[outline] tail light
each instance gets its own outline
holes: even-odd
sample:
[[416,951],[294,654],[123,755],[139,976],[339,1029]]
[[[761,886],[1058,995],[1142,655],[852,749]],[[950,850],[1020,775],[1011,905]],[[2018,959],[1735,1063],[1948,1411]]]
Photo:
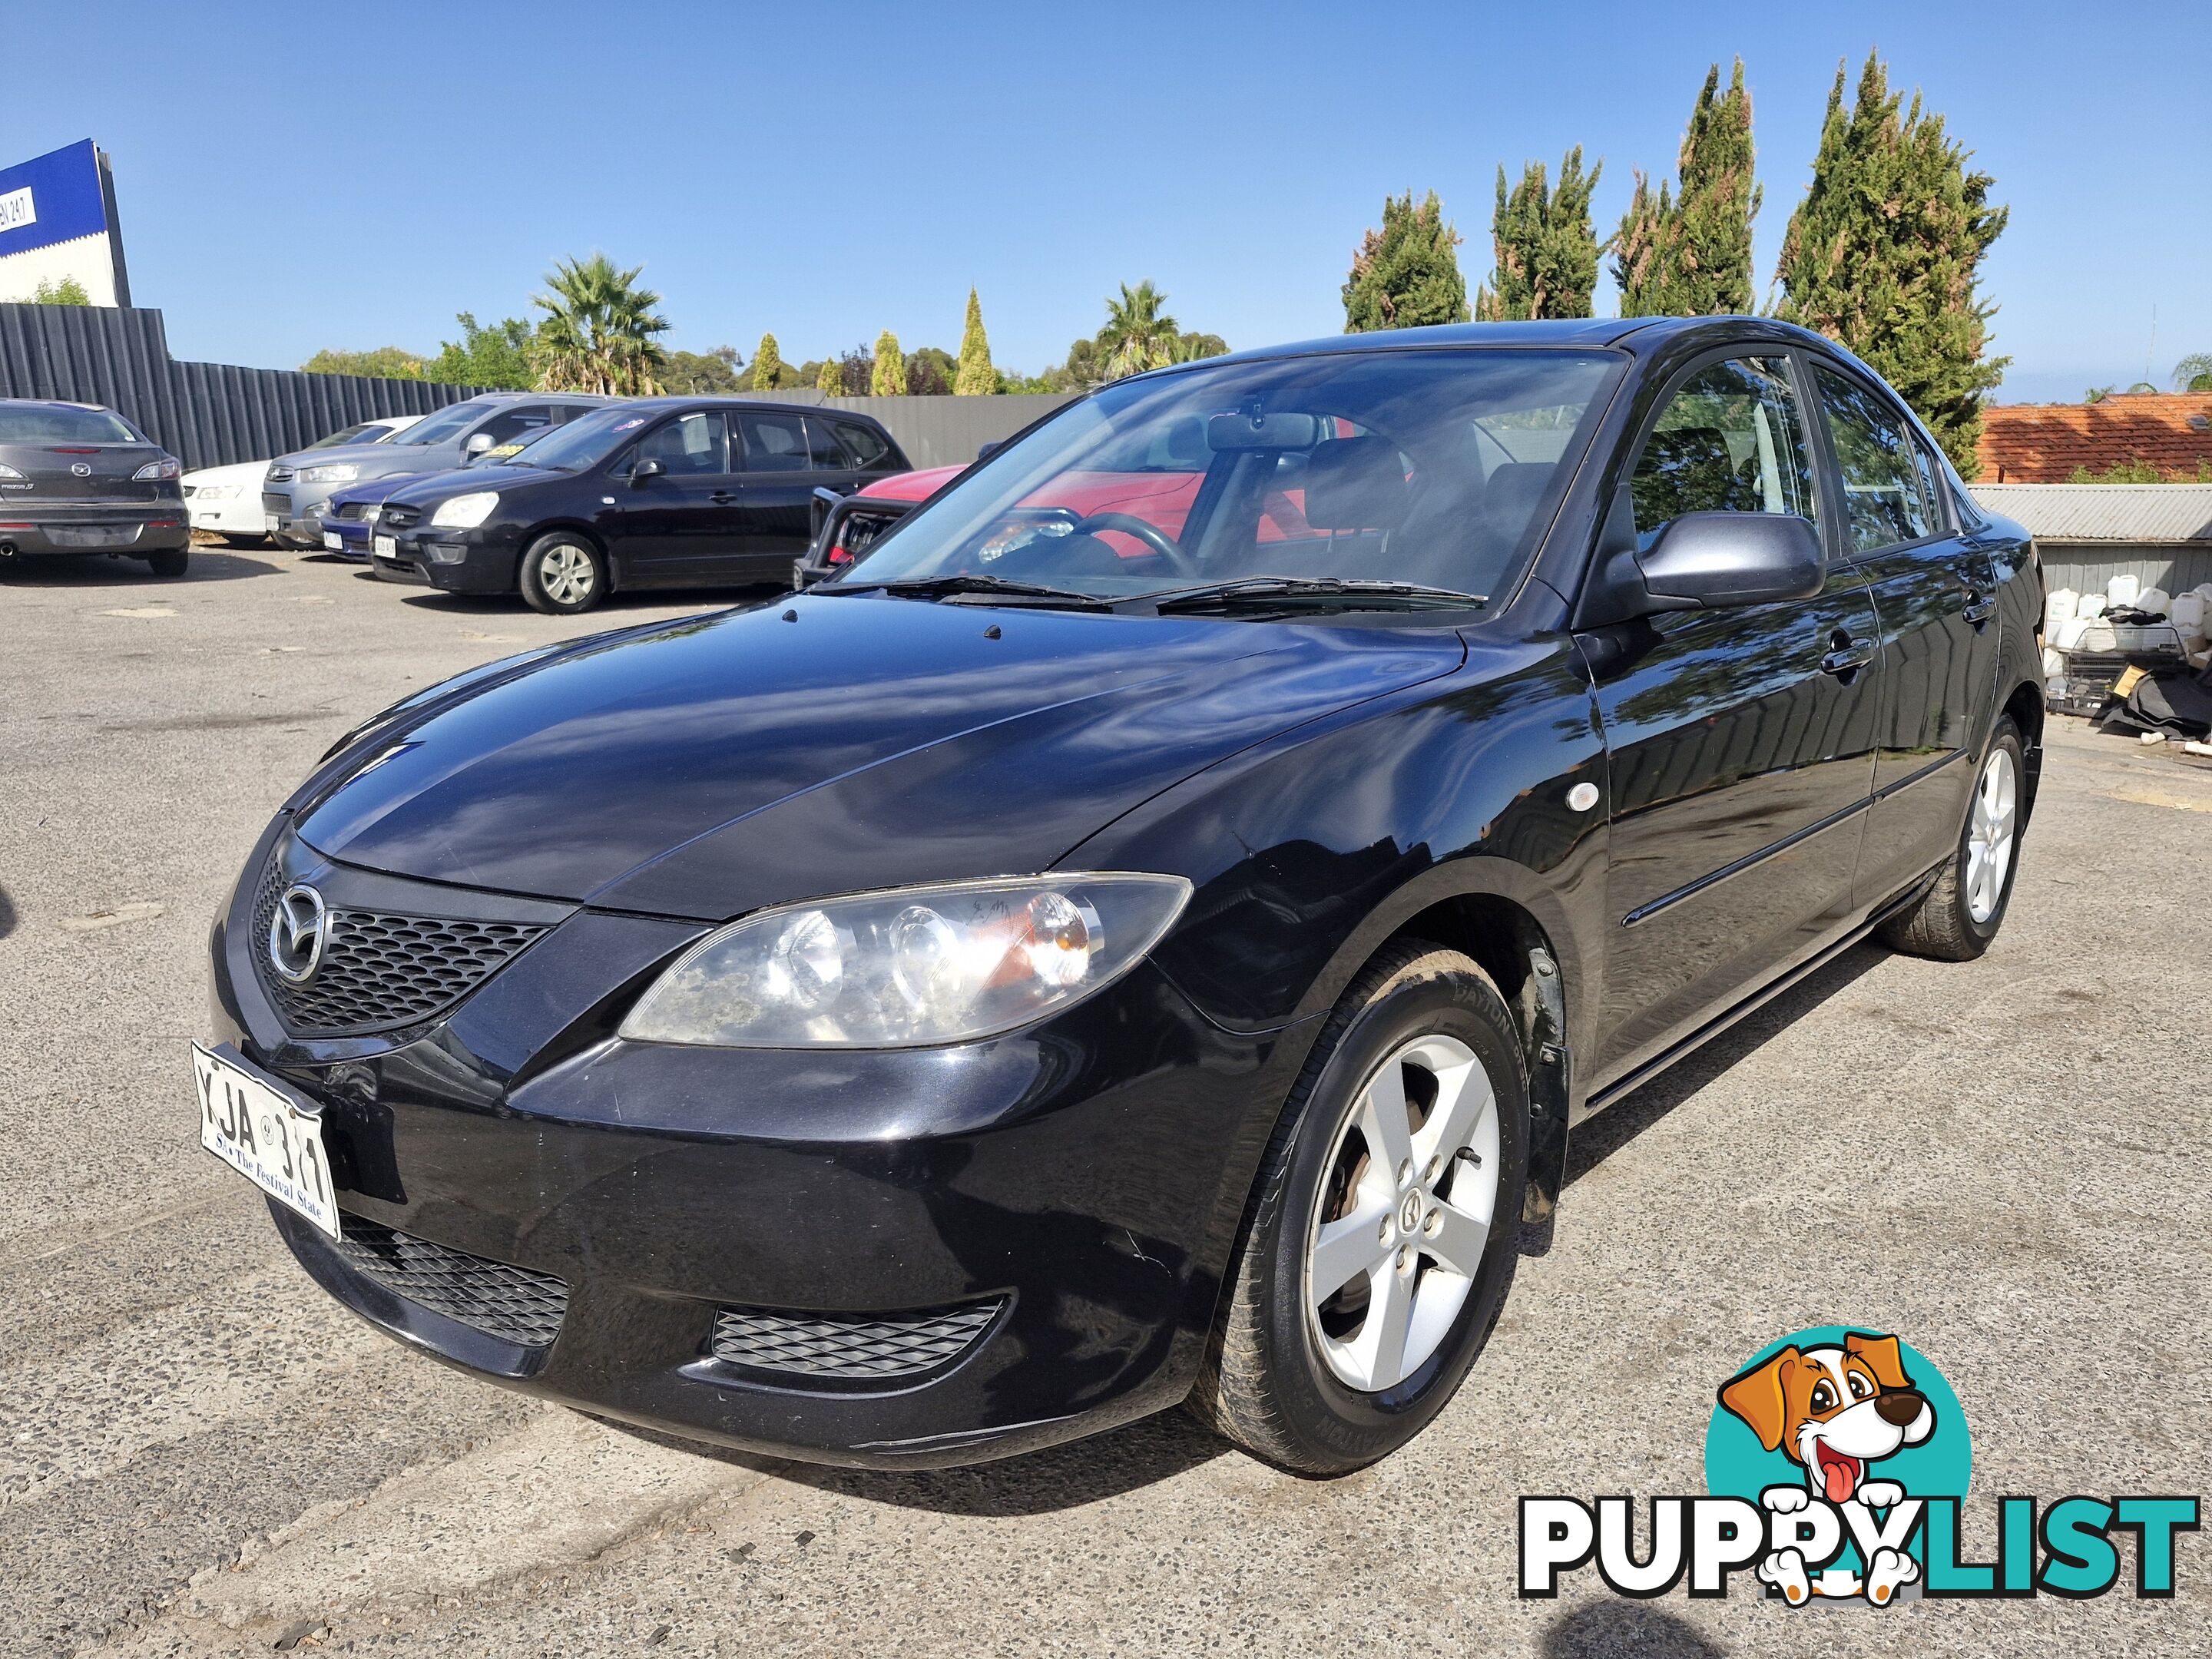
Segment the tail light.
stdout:
[[132,476],[134,481],[154,480],[173,480],[180,476],[180,464],[175,457],[164,456],[159,459],[143,465]]

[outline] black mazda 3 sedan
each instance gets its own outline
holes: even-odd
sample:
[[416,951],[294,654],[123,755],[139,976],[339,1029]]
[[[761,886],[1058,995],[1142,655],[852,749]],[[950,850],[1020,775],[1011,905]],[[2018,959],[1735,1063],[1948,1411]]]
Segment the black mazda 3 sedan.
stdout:
[[372,567],[379,576],[461,593],[515,593],[540,611],[567,615],[593,608],[615,589],[776,583],[786,586],[809,541],[814,490],[850,491],[909,467],[905,455],[880,423],[866,416],[727,398],[659,398],[629,401],[590,413],[538,439],[502,463],[405,484],[386,497],[371,542]]
[[1258,1455],[1307,1472],[1355,1468],[1412,1437],[1459,1386],[1500,1312],[1521,1221],[1553,1209],[1573,1126],[1863,935],[1952,961],[1979,956],[2002,924],[2038,776],[2039,573],[2021,530],[1979,512],[1922,427],[1867,369],[1820,337],[1766,321],[1725,319],[1456,327],[1334,340],[1182,366],[1113,384],[997,453],[896,525],[842,578],[772,606],[636,627],[478,669],[383,711],[339,743],[266,828],[212,936],[213,1030],[194,1054],[204,1144],[265,1187],[282,1236],[329,1293],[401,1340],[511,1387],[686,1436],[830,1462],[911,1467],[991,1459],[1186,1402]]

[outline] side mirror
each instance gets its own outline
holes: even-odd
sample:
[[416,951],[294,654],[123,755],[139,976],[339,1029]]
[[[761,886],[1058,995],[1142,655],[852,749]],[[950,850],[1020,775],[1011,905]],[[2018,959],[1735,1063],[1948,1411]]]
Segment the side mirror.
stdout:
[[495,439],[489,431],[480,431],[471,434],[465,441],[463,453],[471,457],[479,456],[494,447]]
[[976,461],[980,463],[986,460],[1005,447],[1006,441],[992,441],[984,443],[979,447],[976,456]]
[[664,464],[658,459],[648,458],[637,461],[632,470],[629,479],[632,489],[641,488],[650,479],[663,476],[665,471]]
[[1723,608],[1813,597],[1826,583],[1826,558],[1818,532],[1806,518],[1792,514],[1699,511],[1681,515],[1669,524],[1651,548],[1636,557],[1645,590],[1655,600],[1674,603],[1668,607]]

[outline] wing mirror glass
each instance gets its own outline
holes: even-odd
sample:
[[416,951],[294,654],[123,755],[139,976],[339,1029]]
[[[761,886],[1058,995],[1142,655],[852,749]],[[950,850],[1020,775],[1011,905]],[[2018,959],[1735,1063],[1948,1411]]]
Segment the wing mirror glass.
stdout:
[[663,463],[658,459],[647,458],[639,460],[632,469],[629,482],[632,488],[639,488],[650,479],[662,476],[665,470]]
[[464,453],[470,456],[479,456],[493,447],[495,441],[492,434],[487,431],[479,431],[470,435],[464,445]]
[[1826,580],[1826,558],[1818,532],[1810,521],[1799,515],[1732,512],[1700,512],[1681,514],[1668,524],[1652,547],[1635,556],[1645,588],[1653,599],[1677,607],[1719,608],[1808,598],[1819,593]]

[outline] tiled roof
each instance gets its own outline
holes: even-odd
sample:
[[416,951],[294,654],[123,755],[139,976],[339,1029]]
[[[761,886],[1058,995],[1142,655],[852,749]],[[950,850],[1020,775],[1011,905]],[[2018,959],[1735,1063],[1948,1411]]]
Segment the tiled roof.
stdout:
[[1969,486],[1977,501],[1989,511],[2015,520],[2039,539],[2063,542],[2212,543],[2212,485],[2159,484],[1992,484],[1985,482]]
[[[2170,481],[2196,480],[2200,460],[2212,465],[2212,393],[2136,394],[2111,395],[2094,404],[1994,405],[1984,410],[1984,428],[1978,450],[1983,482],[2057,483],[2068,482],[2078,466],[2100,474],[2118,465],[2148,461],[2159,466]],[[2206,422],[2202,429],[2191,426],[2192,417]]]

